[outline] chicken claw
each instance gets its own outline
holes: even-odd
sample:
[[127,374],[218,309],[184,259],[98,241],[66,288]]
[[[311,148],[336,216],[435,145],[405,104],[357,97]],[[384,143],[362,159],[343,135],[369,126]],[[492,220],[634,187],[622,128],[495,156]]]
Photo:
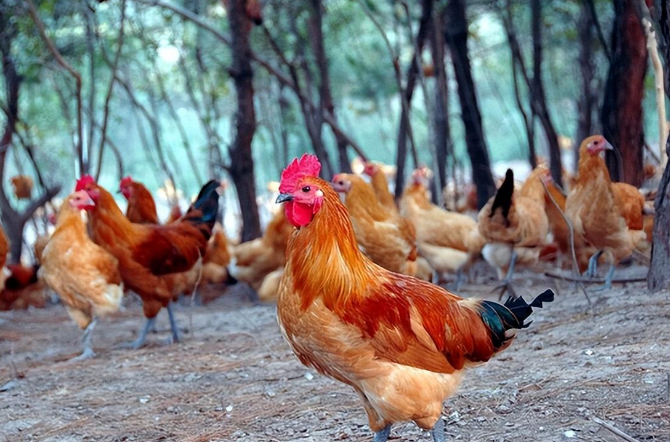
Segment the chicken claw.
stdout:
[[391,426],[392,425],[388,425],[388,426],[379,431],[375,432],[373,440],[373,442],[385,442],[387,441],[390,434]]
[[506,277],[501,283],[491,290],[491,293],[501,290],[499,296],[499,300],[502,300],[503,295],[508,291],[509,296],[514,299],[518,298],[516,292],[513,287],[511,280]]
[[84,349],[81,355],[71,359],[71,361],[79,361],[91,358],[96,356],[96,355],[91,346],[92,334],[93,330],[97,324],[98,319],[94,318],[88,325],[85,329],[82,341],[84,345]]
[[137,339],[133,341],[125,343],[119,344],[116,348],[127,349],[132,349],[136,350],[140,348],[144,345],[147,334],[151,330],[154,325],[156,317],[152,318],[147,318],[145,325]]
[[616,266],[612,263],[609,268],[608,272],[606,276],[604,285],[598,287],[593,290],[594,291],[603,291],[610,290],[612,287],[613,280],[613,276]]
[[445,427],[444,422],[441,416],[440,416],[431,430],[431,435],[434,442],[446,442],[445,433]]
[[514,252],[512,252],[511,259],[507,275],[501,282],[501,283],[492,290],[490,291],[493,292],[502,289],[499,296],[500,301],[505,293],[505,292],[509,292],[510,297],[514,299],[518,297],[513,287],[512,283],[512,279],[516,261],[517,259],[517,254]]

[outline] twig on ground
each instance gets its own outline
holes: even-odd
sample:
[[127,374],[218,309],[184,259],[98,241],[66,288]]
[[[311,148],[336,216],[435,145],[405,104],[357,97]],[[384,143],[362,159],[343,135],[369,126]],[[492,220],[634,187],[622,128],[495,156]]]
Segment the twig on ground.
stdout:
[[638,440],[632,437],[610,424],[601,419],[594,417],[592,420],[614,434],[625,440],[629,442],[639,442]]
[[[544,274],[549,277],[573,282],[593,284],[598,283],[603,283],[606,281],[603,279],[595,279],[579,277],[571,276],[566,275],[549,271],[546,271]],[[611,282],[616,283],[622,283],[643,282],[648,279],[645,277],[638,277],[636,278],[627,278],[615,279]]]

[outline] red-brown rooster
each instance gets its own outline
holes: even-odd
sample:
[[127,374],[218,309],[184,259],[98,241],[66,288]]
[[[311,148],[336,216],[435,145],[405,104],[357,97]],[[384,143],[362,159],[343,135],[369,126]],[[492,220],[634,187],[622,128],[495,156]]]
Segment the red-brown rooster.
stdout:
[[129,345],[134,348],[141,347],[161,308],[166,307],[169,315],[173,341],[178,341],[178,331],[171,306],[175,294],[186,290],[180,286],[191,285],[173,275],[186,272],[201,262],[217,215],[219,196],[217,192],[220,182],[213,180],[207,183],[201,190],[196,200],[183,217],[179,221],[165,226],[131,223],[120,210],[110,193],[95,183],[91,176],[83,176],[77,183],[76,190],[85,190],[96,204],[89,208],[90,220],[93,240],[113,255],[119,262],[119,269],[124,285],[135,292],[142,298],[144,313],[147,319],[145,326],[138,338]]
[[525,320],[534,308],[553,300],[553,291],[547,290],[529,305],[521,298],[509,300],[503,305],[494,302],[463,299],[439,287],[412,277],[391,272],[375,264],[359,251],[348,211],[328,183],[318,178],[320,164],[314,155],[305,155],[290,164],[282,174],[278,203],[285,203],[286,218],[297,228],[288,244],[286,269],[281,282],[277,306],[279,323],[284,335],[301,362],[328,376],[353,387],[362,401],[377,442],[387,441],[393,423],[412,420],[422,428],[431,430],[435,442],[444,442],[444,425],[441,418],[443,400],[455,393],[465,368],[487,360],[510,345],[514,330],[527,327]]

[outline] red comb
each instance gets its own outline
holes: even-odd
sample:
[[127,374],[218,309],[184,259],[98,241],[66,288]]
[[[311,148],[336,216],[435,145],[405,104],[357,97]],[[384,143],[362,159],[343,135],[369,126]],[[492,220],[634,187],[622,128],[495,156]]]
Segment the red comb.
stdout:
[[282,193],[289,193],[295,190],[296,186],[301,179],[308,176],[318,177],[321,167],[320,163],[315,155],[305,154],[299,159],[294,159],[284,170],[281,175],[281,182],[278,190]]
[[95,184],[95,182],[94,178],[90,175],[83,175],[78,181],[77,179],[75,191],[77,191],[84,190],[87,185],[91,184]]
[[127,177],[122,178],[120,182],[120,186],[123,186],[131,184],[133,181],[131,177],[129,176],[125,176]]

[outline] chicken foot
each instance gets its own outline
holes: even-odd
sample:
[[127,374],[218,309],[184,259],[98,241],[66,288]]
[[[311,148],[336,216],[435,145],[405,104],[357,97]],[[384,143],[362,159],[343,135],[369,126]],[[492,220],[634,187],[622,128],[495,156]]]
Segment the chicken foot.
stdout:
[[180,340],[179,330],[175,319],[173,310],[172,309],[172,302],[170,302],[167,307],[168,314],[170,323],[172,336],[171,337],[171,343],[178,343]]
[[381,430],[374,433],[374,435],[373,442],[385,442],[387,441],[390,434],[391,429],[391,425],[387,426]]
[[151,318],[147,318],[144,326],[140,334],[136,340],[129,342],[120,344],[117,348],[128,348],[136,350],[140,348],[144,345],[145,340],[148,333],[153,327],[157,318],[155,317]]
[[586,276],[589,278],[594,278],[598,275],[597,274],[598,261],[603,252],[604,251],[600,250],[595,253],[591,257],[588,262],[588,268],[587,266]]
[[609,290],[612,288],[613,278],[616,266],[613,261],[612,263],[611,261],[609,269],[606,276],[604,285],[598,287],[593,290],[595,291],[602,291]]
[[92,334],[93,330],[97,324],[98,319],[94,318],[88,325],[85,329],[82,340],[84,347],[82,354],[70,360],[75,361],[79,361],[94,357],[97,356],[96,355],[92,348],[91,344],[92,338]]
[[502,289],[499,296],[500,301],[505,293],[505,292],[509,292],[510,297],[517,298],[517,295],[513,287],[512,283],[512,279],[516,261],[517,259],[517,254],[513,250],[511,257],[509,268],[506,277],[502,280],[500,284],[490,291],[494,292],[500,289]]
[[445,431],[445,427],[444,422],[441,416],[440,416],[431,430],[431,435],[434,442],[446,442]]

